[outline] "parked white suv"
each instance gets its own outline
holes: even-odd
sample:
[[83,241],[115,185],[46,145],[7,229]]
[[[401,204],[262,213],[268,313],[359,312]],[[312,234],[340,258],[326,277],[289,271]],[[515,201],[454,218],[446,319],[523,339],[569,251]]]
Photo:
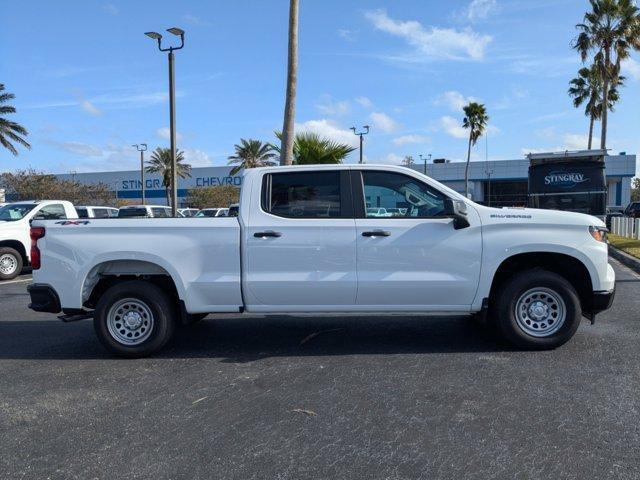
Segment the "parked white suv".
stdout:
[[25,201],[8,204],[0,208],[0,280],[13,279],[19,275],[24,265],[28,265],[31,259],[30,239],[29,235],[30,229],[30,221],[35,220],[57,220],[73,218],[77,218],[76,210],[70,202],[53,200],[45,201]]
[[[551,349],[565,343],[575,334],[583,315],[593,320],[597,312],[608,309],[613,299],[616,275],[609,263],[604,222],[585,214],[546,210],[488,207],[477,204],[425,175],[402,167],[366,165],[307,166],[254,168],[245,172],[238,218],[193,218],[189,222],[173,219],[87,221],[69,225],[35,221],[32,233],[42,260],[30,288],[32,310],[64,313],[72,318],[92,317],[99,340],[112,352],[129,357],[145,356],[161,348],[170,338],[177,322],[189,323],[209,313],[230,312],[272,313],[401,312],[473,314],[485,316],[506,339],[523,348]],[[365,201],[405,211],[403,216],[379,216],[366,210]]]

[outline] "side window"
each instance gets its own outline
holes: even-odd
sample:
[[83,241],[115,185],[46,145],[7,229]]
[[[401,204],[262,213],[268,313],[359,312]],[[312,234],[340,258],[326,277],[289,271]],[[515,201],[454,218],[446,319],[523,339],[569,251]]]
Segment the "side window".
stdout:
[[163,208],[153,208],[151,209],[154,217],[167,217],[167,214],[165,209]]
[[397,173],[381,171],[362,171],[366,210],[366,218],[430,218],[442,216],[444,212],[444,203],[445,195],[412,177]]
[[262,201],[264,210],[272,214],[289,218],[338,218],[342,216],[341,207],[341,192],[340,171],[295,172],[291,173],[275,173],[267,176],[263,185],[265,190]]
[[43,220],[66,219],[66,216],[64,206],[61,204],[51,204],[44,207],[38,211],[34,217],[34,219]]
[[76,211],[78,215],[78,218],[88,218],[88,212],[86,208],[82,208],[76,207]]
[[94,217],[95,218],[108,218],[108,212],[106,209],[98,208],[97,209],[93,209]]

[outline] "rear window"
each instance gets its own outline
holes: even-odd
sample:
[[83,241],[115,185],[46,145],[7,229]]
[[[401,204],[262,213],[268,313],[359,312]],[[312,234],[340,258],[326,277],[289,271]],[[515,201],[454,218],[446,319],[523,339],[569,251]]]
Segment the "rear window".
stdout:
[[340,172],[336,171],[279,173],[269,175],[266,179],[266,193],[263,197],[263,209],[272,214],[283,217],[294,218],[336,218],[341,217],[341,197]]
[[118,213],[118,217],[120,218],[129,217],[146,217],[147,215],[147,210],[144,208],[128,208],[124,209],[120,209]]

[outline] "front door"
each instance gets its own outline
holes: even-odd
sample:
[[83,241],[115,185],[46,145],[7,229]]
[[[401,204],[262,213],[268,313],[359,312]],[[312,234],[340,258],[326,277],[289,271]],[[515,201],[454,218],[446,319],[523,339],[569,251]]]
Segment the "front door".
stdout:
[[250,311],[268,311],[272,310],[305,311],[340,310],[354,305],[356,293],[356,237],[348,170],[337,170],[266,173],[262,180],[261,190],[253,189],[252,194],[260,197],[261,208],[252,209],[244,233],[243,276],[245,301]]
[[355,203],[362,211],[356,213],[357,251],[357,269],[358,281],[357,304],[368,310],[387,305],[394,310],[467,310],[473,301],[478,283],[481,263],[481,236],[479,219],[475,210],[469,208],[470,227],[457,230],[453,228],[453,220],[444,216],[445,193],[417,178],[403,173],[372,169],[368,170],[354,170],[354,197],[359,194],[363,200]]

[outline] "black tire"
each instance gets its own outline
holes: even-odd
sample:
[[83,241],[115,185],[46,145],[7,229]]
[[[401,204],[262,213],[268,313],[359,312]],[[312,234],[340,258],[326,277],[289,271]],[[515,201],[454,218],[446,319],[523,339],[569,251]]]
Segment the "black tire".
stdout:
[[[500,288],[495,300],[495,306],[492,310],[492,318],[495,322],[498,331],[505,339],[519,347],[540,350],[555,349],[570,340],[577,330],[582,317],[580,300],[576,291],[568,281],[559,275],[542,269],[535,269],[518,273],[506,281]],[[535,306],[525,301],[538,302],[544,312],[551,312],[538,320],[529,309],[526,305]],[[518,320],[516,309],[521,298],[524,300],[519,305],[521,312]],[[564,321],[558,320],[562,317],[557,315],[564,309]],[[561,301],[554,301],[554,293]],[[553,317],[555,303],[556,318]]]
[[21,254],[16,250],[10,247],[0,247],[0,260],[4,257],[12,262],[13,268],[12,272],[3,273],[1,268],[0,271],[0,280],[10,280],[15,278],[21,273],[23,266],[23,259]]
[[[108,351],[118,356],[130,358],[140,358],[153,354],[162,348],[171,338],[175,330],[176,308],[169,296],[158,287],[148,282],[135,280],[120,283],[110,288],[102,295],[97,304],[94,314],[94,328],[99,340]],[[147,331],[143,325],[134,330],[129,329],[121,312],[138,311],[129,307],[132,306],[142,307],[139,319],[142,323],[151,315]],[[128,335],[143,334],[139,339],[117,338]],[[114,319],[110,323],[109,316],[113,308],[117,308],[111,313]],[[128,341],[141,343],[131,345],[124,343]],[[118,307],[124,302],[122,306],[123,310]]]

